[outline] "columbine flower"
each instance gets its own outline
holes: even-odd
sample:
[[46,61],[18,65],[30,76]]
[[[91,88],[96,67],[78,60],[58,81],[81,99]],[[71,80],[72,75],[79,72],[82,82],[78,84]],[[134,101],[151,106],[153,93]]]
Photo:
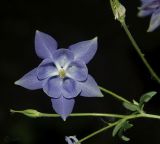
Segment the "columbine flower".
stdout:
[[[65,139],[68,144],[76,144],[78,141],[79,140],[75,137],[77,136],[66,136]],[[80,144],[80,143],[79,142],[79,144]]]
[[95,55],[97,48],[97,38],[90,40],[77,43],[70,46],[66,49],[62,48],[57,50],[57,42],[50,36],[42,32],[36,31],[35,40],[35,46],[36,54],[43,60],[38,67],[35,68],[14,83],[23,87],[31,90],[42,89],[47,95],[51,97],[52,106],[57,113],[61,115],[61,117],[65,120],[67,116],[71,113],[75,102],[74,97],[78,96],[78,95],[82,96],[91,97],[101,97],[103,96],[98,87],[94,79],[88,73],[86,65],[93,57]]
[[139,8],[140,12],[139,11],[138,16],[143,17],[150,15],[152,15],[151,18],[149,27],[147,31],[150,32],[154,31],[160,24],[160,0],[141,0],[142,2],[142,6]]

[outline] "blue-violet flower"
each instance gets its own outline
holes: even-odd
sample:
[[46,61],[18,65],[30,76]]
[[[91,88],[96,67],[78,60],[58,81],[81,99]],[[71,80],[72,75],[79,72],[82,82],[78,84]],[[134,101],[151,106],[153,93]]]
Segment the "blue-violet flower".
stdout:
[[[78,141],[79,140],[75,137],[77,136],[66,136],[65,139],[68,144],[76,144]],[[80,144],[80,143],[79,142],[79,144]]]
[[88,74],[88,70],[86,64],[92,59],[96,52],[97,48],[97,37],[91,40],[80,42],[69,46],[68,49],[61,48],[57,49],[57,41],[47,34],[36,30],[35,41],[35,49],[36,53],[43,61],[39,64],[40,65],[29,72],[30,73],[25,74],[22,78],[15,82],[15,84],[31,90],[41,89],[42,88],[45,93],[51,98],[52,105],[54,110],[65,120],[68,115],[72,112],[75,101],[74,99],[77,95],[88,97],[101,97],[103,96],[96,83],[92,76]]
[[151,18],[148,30],[146,31],[150,32],[154,31],[160,24],[160,0],[141,0],[142,4],[142,6],[138,9],[140,10],[138,14],[138,16],[143,17],[150,15],[151,15]]

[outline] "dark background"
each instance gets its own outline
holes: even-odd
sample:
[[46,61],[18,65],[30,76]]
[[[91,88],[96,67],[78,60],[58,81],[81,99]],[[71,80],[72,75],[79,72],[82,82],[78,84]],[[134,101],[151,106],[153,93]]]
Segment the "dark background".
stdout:
[[[14,86],[14,82],[30,70],[38,65],[41,61],[36,55],[34,49],[34,41],[35,31],[38,30],[49,34],[55,38],[58,42],[60,47],[66,47],[71,44],[98,36],[98,50],[95,57],[88,65],[89,72],[96,80],[98,84],[121,95],[130,100],[134,99],[138,100],[141,94],[153,90],[159,92],[146,106],[146,110],[151,113],[160,114],[160,85],[153,80],[133,48],[119,23],[115,21],[108,0],[60,0],[32,1],[32,2],[21,0],[2,0],[0,3],[0,43],[1,83],[0,106],[0,144],[61,144],[65,143],[64,136],[75,135],[80,139],[93,132],[105,126],[107,121],[111,121],[114,119],[92,118],[80,118],[82,117],[73,118],[69,117],[65,123],[59,118],[45,118],[33,119],[17,114],[12,115],[9,111],[11,109],[21,110],[31,108],[38,110],[42,112],[55,113],[52,109],[50,99],[40,90],[34,91],[30,91],[18,86]],[[160,41],[159,43],[160,30],[158,29],[152,33],[146,33],[150,17],[142,18],[137,18],[137,8],[140,4],[139,0],[128,1],[123,0],[123,3],[127,9],[127,15],[126,20],[129,28],[146,57],[156,72],[160,75],[160,67],[159,63],[160,59]],[[131,141],[126,143],[132,144],[149,143],[160,144],[160,121],[156,120],[141,119],[132,122],[135,126],[125,134],[130,137]],[[101,112],[126,114],[127,112],[121,105],[121,103],[117,101],[109,95],[105,94],[105,98],[91,98],[77,97],[75,106],[73,112]],[[108,143],[113,144],[125,143],[118,138],[111,138],[111,129],[94,137],[84,142],[84,144],[104,144]]]

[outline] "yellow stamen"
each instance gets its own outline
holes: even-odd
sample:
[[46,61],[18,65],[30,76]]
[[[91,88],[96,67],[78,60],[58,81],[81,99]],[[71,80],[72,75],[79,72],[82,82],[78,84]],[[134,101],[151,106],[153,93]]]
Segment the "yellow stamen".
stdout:
[[59,76],[62,78],[64,78],[66,74],[64,69],[60,69],[59,72]]

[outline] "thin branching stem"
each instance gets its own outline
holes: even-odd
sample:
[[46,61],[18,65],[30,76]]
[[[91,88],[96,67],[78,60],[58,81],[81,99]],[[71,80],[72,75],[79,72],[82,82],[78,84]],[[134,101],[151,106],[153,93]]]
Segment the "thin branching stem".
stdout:
[[79,141],[77,144],[81,143],[94,136],[109,129],[114,127],[118,124],[123,120],[125,121],[133,119],[142,118],[147,118],[156,119],[160,119],[160,116],[159,115],[155,115],[143,113],[139,113],[141,114],[129,115],[128,115],[122,118],[115,122],[111,123],[107,126],[100,129],[96,131],[81,139]]
[[[120,122],[123,120],[125,121],[139,118],[143,118],[158,119],[160,120],[160,115],[157,115],[145,113],[143,111],[138,114],[123,115],[115,114],[111,114],[103,113],[105,114],[97,113],[75,113],[68,115],[71,117],[81,117],[86,116],[84,117],[88,116],[87,117],[91,116],[98,117],[112,117],[120,119],[115,122],[111,123],[110,122],[107,126],[100,129],[79,140],[78,144],[79,143],[81,143],[90,138],[98,134],[111,128],[115,126]],[[50,114],[38,112],[39,111],[35,110],[28,109],[30,110],[11,110],[10,109],[11,113],[18,113],[34,118],[43,117],[60,117],[60,115],[56,114]],[[27,112],[29,111],[29,113]],[[35,117],[34,116],[35,113]],[[33,114],[32,112],[33,111]]]
[[119,95],[107,89],[100,86],[99,85],[100,90],[101,90],[106,93],[109,94],[119,100],[123,102],[130,103],[131,103],[131,102]]
[[151,66],[148,62],[141,50],[134,39],[125,22],[126,21],[122,22],[121,21],[122,27],[123,27],[125,31],[133,46],[136,51],[144,64],[150,73],[153,78],[160,84],[160,78],[159,77],[155,72]]
[[[126,24],[125,19],[125,12],[124,15],[122,18],[117,18],[117,19],[121,24],[125,32],[129,39],[135,50],[138,54],[144,65],[145,65],[153,79],[156,80],[160,85],[160,78],[153,69],[147,60],[139,47],[137,43],[133,37]],[[117,7],[121,6],[119,4],[121,3],[117,0],[110,0],[111,10],[112,8],[112,10],[115,17],[115,14],[118,9]]]
[[[114,114],[106,113],[73,113],[68,116],[75,117],[106,117],[123,118],[127,115]],[[33,110],[33,113],[29,112],[31,113],[28,113],[28,110],[15,110],[11,109],[10,112],[13,113],[17,113],[32,117],[37,117],[35,118],[42,117],[53,117],[57,118],[55,117],[60,117],[60,115],[58,114],[54,114],[44,113],[37,111]],[[32,111],[31,108],[30,111]]]
[[108,125],[107,126],[96,131],[83,138],[79,140],[77,144],[81,143],[94,136],[98,134],[111,128],[115,126],[119,123],[119,120],[115,122]]

